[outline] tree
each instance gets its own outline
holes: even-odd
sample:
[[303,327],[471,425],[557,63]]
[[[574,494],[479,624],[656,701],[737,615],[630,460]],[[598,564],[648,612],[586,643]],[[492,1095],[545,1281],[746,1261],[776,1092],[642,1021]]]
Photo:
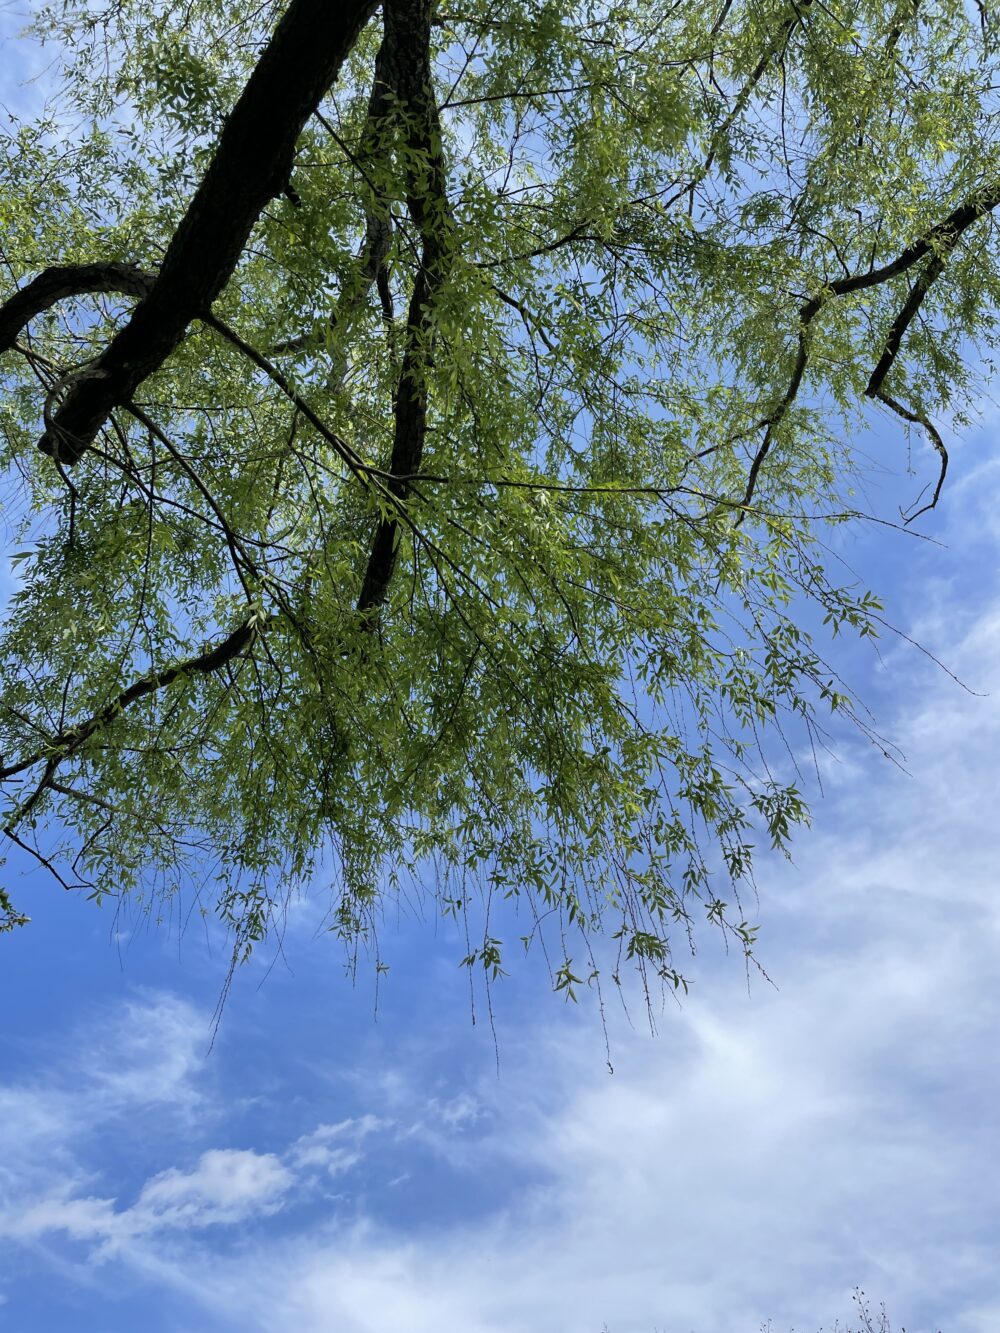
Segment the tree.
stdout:
[[[64,65],[59,98],[37,121],[13,119],[3,138],[2,424],[17,577],[0,644],[3,832],[67,886],[130,898],[151,911],[182,889],[216,901],[242,959],[266,933],[289,893],[324,867],[334,885],[333,926],[351,943],[367,935],[384,897],[417,881],[459,916],[481,901],[466,962],[497,975],[505,957],[490,924],[490,903],[511,896],[523,912],[525,944],[553,925],[555,986],[568,992],[603,966],[682,983],[670,946],[708,920],[750,950],[753,934],[740,906],[760,834],[780,848],[807,813],[797,766],[829,710],[868,725],[806,632],[809,601],[831,627],[876,634],[878,600],[837,568],[837,527],[858,518],[851,437],[877,404],[916,445],[928,488],[904,522],[937,504],[948,460],[936,419],[959,414],[975,378],[964,362],[970,337],[992,347],[999,281],[992,212],[1000,197],[995,129],[996,43],[988,10],[974,23],[958,0],[792,0],[693,2],[410,0],[159,5],[67,1],[35,18]],[[24,920],[5,891],[4,928]]]

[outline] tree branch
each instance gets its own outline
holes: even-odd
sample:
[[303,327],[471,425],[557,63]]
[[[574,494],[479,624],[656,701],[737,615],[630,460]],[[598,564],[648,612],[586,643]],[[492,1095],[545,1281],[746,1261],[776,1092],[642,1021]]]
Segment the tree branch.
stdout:
[[882,391],[882,385],[897,356],[907,329],[916,315],[930,287],[944,269],[947,259],[967,229],[1000,204],[1000,184],[979,190],[926,232],[891,262],[879,268],[835,280],[822,292],[805,302],[799,310],[799,348],[789,386],[776,408],[754,428],[765,428],[765,435],[753,459],[743,500],[744,511],[752,499],[761,467],[771,449],[774,429],[793,402],[803,379],[808,359],[807,329],[812,321],[832,298],[880,285],[904,273],[929,254],[931,259],[913,287],[890,328],[885,347],[865,390],[865,395],[881,400],[903,419],[924,427],[943,462],[932,501],[905,521],[910,521],[936,505],[947,472],[948,456],[940,434],[926,416],[915,414]]
[[[903,338],[910,324],[916,315],[930,287],[945,267],[945,254],[935,254],[912,288],[908,297],[891,326],[883,353],[872,374],[865,392],[868,397],[881,397],[881,387],[899,352]],[[958,241],[956,236],[948,250]]]
[[300,131],[332,83],[375,5],[375,0],[292,0],[222,129],[213,159],[170,243],[156,281],[127,324],[112,339],[89,376],[73,384],[38,444],[42,451],[67,463],[76,462],[94,439],[114,407],[133,397],[138,386],[160,367],[177,346],[191,321],[209,308],[231,277],[251,230],[269,199],[282,192],[287,184]]
[[57,766],[72,754],[87,740],[135,702],[168,686],[180,677],[192,674],[209,675],[219,670],[250,647],[267,622],[251,617],[225,638],[196,656],[175,663],[157,672],[151,671],[140,677],[91,717],[63,730],[48,740],[44,748],[13,764],[0,768],[0,781],[17,775],[44,761],[46,769],[39,787],[30,800],[32,805],[54,775]]
[[1000,204],[1000,183],[994,183],[977,191],[939,223],[935,224],[894,260],[880,268],[834,281],[828,289],[835,296],[879,285],[906,271],[932,251],[951,251],[959,238],[969,227]]
[[[387,489],[401,506],[410,488],[401,478],[420,470],[427,429],[427,396],[426,377],[432,333],[432,309],[436,295],[448,277],[453,257],[453,225],[447,205],[446,177],[439,112],[434,92],[430,54],[432,0],[386,0],[384,7],[386,40],[384,44],[387,75],[399,100],[406,127],[408,143],[406,189],[408,210],[421,235],[422,251],[408,309],[405,350],[394,399],[394,437]],[[364,615],[384,602],[395,566],[399,519],[384,516],[375,529],[357,608]]]
[[[329,320],[330,328],[335,331],[344,326],[363,305],[373,285],[377,284],[384,315],[388,321],[392,319],[392,303],[386,262],[392,238],[391,206],[378,185],[365,173],[366,183],[374,196],[366,211],[365,235],[356,257],[356,270],[343,285]],[[393,99],[386,68],[386,40],[384,36],[376,57],[366,120],[358,152],[350,158],[357,166],[385,149]],[[271,350],[273,355],[323,346],[322,335],[304,333],[276,344]],[[342,381],[347,358],[341,350],[331,378],[336,383]],[[320,115],[319,120],[338,142],[342,142],[326,119]]]
[[0,354],[11,349],[22,331],[30,320],[62,300],[86,294],[103,293],[118,293],[144,298],[155,281],[155,274],[142,271],[134,264],[108,262],[49,267],[0,305]]
[[949,459],[947,450],[940,434],[927,415],[914,412],[878,388],[874,395],[900,417],[909,423],[922,426],[926,432],[940,459],[940,465],[938,479],[930,501],[909,515],[904,515],[904,527],[923,514],[935,508],[939,499],[947,473]]
[[381,483],[389,478],[382,470],[368,465],[346,440],[327,425],[292,386],[282,371],[227,324],[212,314],[201,316],[203,322],[231,344],[267,375],[344,461],[352,475],[364,485],[376,487],[383,496],[389,496],[388,488]]

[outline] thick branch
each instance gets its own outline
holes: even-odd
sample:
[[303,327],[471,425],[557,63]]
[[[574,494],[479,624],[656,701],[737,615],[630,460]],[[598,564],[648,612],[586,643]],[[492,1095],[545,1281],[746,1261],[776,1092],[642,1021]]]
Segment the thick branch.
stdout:
[[0,306],[0,354],[10,349],[30,320],[62,300],[87,294],[104,293],[118,293],[142,298],[147,294],[155,280],[155,275],[142,271],[136,265],[110,262],[49,267],[19,290]]
[[[387,76],[399,99],[407,133],[407,208],[421,235],[422,253],[408,309],[406,345],[394,400],[394,435],[388,489],[399,505],[405,501],[409,488],[403,477],[419,472],[427,431],[427,373],[432,333],[432,309],[436,297],[450,270],[453,254],[453,226],[447,206],[446,176],[438,108],[434,94],[430,56],[431,0],[387,0],[384,7],[386,40],[384,44]],[[366,613],[384,603],[396,561],[398,518],[383,516],[374,534],[358,604],[359,611]]]
[[951,250],[965,230],[1000,204],[1000,184],[995,183],[978,191],[925,233],[894,260],[880,268],[834,281],[828,288],[833,295],[844,294],[878,285],[906,271],[932,251]]
[[38,444],[43,451],[65,462],[76,462],[99,432],[113,408],[133,396],[139,385],[160,367],[177,346],[190,322],[211,306],[233,272],[251,230],[269,199],[283,191],[292,167],[296,143],[304,124],[332,83],[375,4],[375,0],[292,0],[222,129],[214,157],[170,243],[156,281],[129,321],[111,341],[90,376],[73,384]]
[[[372,285],[379,280],[388,281],[385,265],[391,241],[391,204],[377,178],[373,181],[366,171],[366,179],[373,196],[366,213],[366,234],[357,258],[358,276],[354,284],[347,284],[341,293],[337,309],[330,318],[335,328],[356,312],[367,297]],[[369,104],[358,155],[363,168],[384,154],[389,144],[395,90],[390,82],[391,74],[387,67],[387,39],[384,33],[375,61]]]
[[883,353],[873,372],[865,392],[867,396],[878,397],[883,383],[899,352],[904,335],[915,317],[930,287],[945,267],[945,256],[937,253],[930,261],[918,279],[891,326]]

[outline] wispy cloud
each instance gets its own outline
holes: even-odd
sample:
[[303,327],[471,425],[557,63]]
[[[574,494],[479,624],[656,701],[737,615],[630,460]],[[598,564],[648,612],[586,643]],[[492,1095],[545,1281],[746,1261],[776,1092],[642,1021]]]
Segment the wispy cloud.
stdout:
[[377,1131],[390,1127],[391,1122],[371,1115],[367,1115],[354,1119],[347,1119],[334,1124],[321,1124],[308,1134],[301,1136],[291,1147],[287,1155],[288,1161],[298,1170],[321,1169],[326,1175],[333,1176],[341,1174],[362,1161],[362,1141]]
[[192,1171],[186,1172],[170,1167],[145,1183],[134,1205],[117,1211],[114,1199],[54,1195],[0,1219],[0,1233],[14,1240],[33,1239],[60,1231],[72,1239],[99,1245],[95,1256],[104,1259],[130,1241],[154,1232],[197,1229],[220,1225],[233,1225],[253,1216],[267,1215],[277,1209],[294,1178],[274,1155],[233,1149],[205,1151]]
[[81,1017],[59,1041],[36,1053],[39,1067],[34,1077],[0,1086],[0,1199],[7,1210],[16,1197],[56,1173],[61,1180],[85,1175],[79,1164],[84,1144],[109,1132],[134,1133],[137,1117],[154,1107],[161,1125],[171,1118],[183,1122],[207,1114],[205,1080],[198,1079],[207,1048],[209,1029],[203,1015],[183,999],[168,994],[136,997],[110,1010],[98,1009]]

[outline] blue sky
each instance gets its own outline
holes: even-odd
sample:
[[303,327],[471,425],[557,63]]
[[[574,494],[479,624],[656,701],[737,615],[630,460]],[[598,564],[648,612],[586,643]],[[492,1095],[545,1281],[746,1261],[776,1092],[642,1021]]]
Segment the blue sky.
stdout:
[[[890,617],[980,693],[968,694],[914,649],[887,636],[877,654],[841,647],[853,684],[906,756],[904,773],[852,734],[838,733],[810,831],[797,838],[794,863],[760,863],[760,957],[773,986],[710,948],[686,966],[693,992],[656,1015],[657,1032],[609,1007],[610,1062],[594,1003],[566,1006],[537,969],[515,973],[494,991],[495,1038],[479,995],[473,1019],[461,941],[447,925],[406,915],[385,922],[382,947],[391,969],[376,992],[366,973],[352,987],[335,942],[322,932],[323,893],[293,908],[280,955],[266,953],[237,976],[217,1032],[212,1024],[227,957],[210,932],[150,929],[68,897],[11,861],[5,874],[33,925],[0,941],[0,1327],[18,1332],[132,1333],[385,1333],[507,1333],[754,1333],[763,1321],[804,1333],[849,1317],[857,1284],[912,1333],[993,1333],[1000,1325],[1000,1198],[996,1146],[1000,1125],[997,756],[1000,751],[1000,414],[987,403],[981,425],[956,442],[944,507],[921,524],[942,547],[872,530],[852,537],[848,555],[887,600]],[[905,467],[907,444],[894,422],[878,423],[878,450]],[[913,498],[924,477],[887,480],[878,506]],[[13,83],[31,73],[31,51],[13,60],[9,43],[0,54]],[[915,438],[912,463],[932,475],[935,463]]]

